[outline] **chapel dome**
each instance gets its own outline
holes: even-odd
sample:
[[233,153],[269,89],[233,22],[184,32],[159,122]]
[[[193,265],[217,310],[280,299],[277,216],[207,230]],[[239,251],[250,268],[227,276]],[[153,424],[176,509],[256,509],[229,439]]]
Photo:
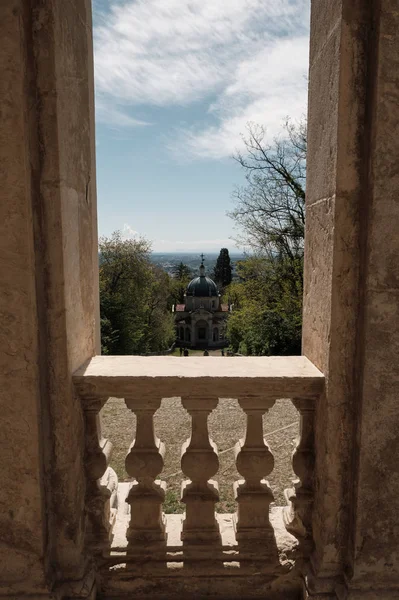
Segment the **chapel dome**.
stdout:
[[218,296],[218,292],[217,287],[214,281],[208,277],[204,276],[200,276],[193,279],[188,285],[186,293],[188,295],[199,297]]
[[191,280],[187,287],[186,295],[190,296],[201,297],[217,296],[219,295],[217,287],[214,281],[210,278],[205,275],[205,268],[202,262],[200,269],[200,276],[195,278]]

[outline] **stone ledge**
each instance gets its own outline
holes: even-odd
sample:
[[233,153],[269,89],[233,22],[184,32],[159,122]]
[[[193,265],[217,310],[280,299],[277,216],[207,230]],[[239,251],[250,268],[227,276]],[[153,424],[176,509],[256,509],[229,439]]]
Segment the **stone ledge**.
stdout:
[[81,398],[97,396],[110,397],[139,397],[148,396],[165,398],[178,396],[203,397],[242,397],[249,396],[282,398],[307,396],[315,399],[324,388],[324,376],[305,356],[284,357],[159,357],[110,356],[98,356],[93,358],[76,371],[72,379]]

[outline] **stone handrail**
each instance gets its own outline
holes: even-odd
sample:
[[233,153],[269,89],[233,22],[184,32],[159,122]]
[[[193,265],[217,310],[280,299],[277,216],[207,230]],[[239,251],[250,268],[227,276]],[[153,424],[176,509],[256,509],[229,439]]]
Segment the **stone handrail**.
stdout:
[[324,386],[324,375],[305,357],[241,357],[237,358],[221,357],[206,357],[211,360],[204,361],[203,357],[149,357],[127,356],[98,356],[93,358],[80,368],[73,376],[75,386],[81,398],[88,398],[94,395],[102,397],[125,397],[134,394],[138,396],[185,397],[202,397],[211,395],[217,397],[263,397],[264,393],[280,398],[318,396]]
[[239,358],[217,357],[121,357],[99,356],[92,359],[74,374],[74,384],[83,406],[86,422],[86,468],[88,481],[86,507],[88,518],[88,543],[95,554],[104,555],[104,548],[109,547],[110,530],[104,518],[107,506],[107,491],[101,488],[99,481],[108,466],[111,445],[96,434],[96,417],[109,396],[123,398],[128,408],[135,413],[137,421],[135,438],[126,456],[126,471],[133,479],[127,499],[131,507],[130,523],[127,532],[129,559],[148,557],[166,550],[166,535],[162,506],[165,496],[166,484],[156,479],[163,469],[164,445],[154,432],[154,416],[163,398],[179,396],[192,421],[191,437],[182,447],[182,471],[189,478],[182,485],[182,501],[187,509],[180,536],[189,557],[191,548],[216,550],[221,544],[221,536],[215,514],[215,504],[219,498],[217,482],[212,479],[217,473],[219,465],[217,449],[208,432],[208,416],[217,406],[219,398],[236,397],[247,418],[246,436],[236,444],[235,453],[237,470],[244,478],[234,484],[237,507],[235,523],[236,539],[242,548],[251,548],[257,542],[266,553],[274,534],[269,518],[269,506],[274,497],[265,478],[273,471],[274,458],[263,435],[262,417],[279,398],[290,398],[299,411],[301,420],[301,433],[293,458],[293,468],[298,478],[287,494],[288,504],[284,517],[286,528],[299,539],[305,549],[311,544],[311,513],[313,494],[314,437],[313,426],[315,402],[324,388],[324,377],[306,357],[247,357]]

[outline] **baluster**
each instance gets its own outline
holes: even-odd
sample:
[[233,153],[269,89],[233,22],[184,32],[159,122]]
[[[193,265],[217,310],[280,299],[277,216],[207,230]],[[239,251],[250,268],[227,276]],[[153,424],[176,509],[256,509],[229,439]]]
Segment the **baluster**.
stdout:
[[285,490],[285,495],[289,505],[284,511],[284,520],[286,529],[301,541],[304,548],[311,542],[311,521],[313,501],[314,453],[314,410],[315,412],[314,398],[295,398],[291,400],[300,414],[300,433],[292,458],[293,471],[299,477],[293,481],[294,488]]
[[245,438],[238,441],[235,447],[236,466],[238,471],[245,479],[235,482],[234,488],[237,505],[236,528],[236,537],[238,541],[267,541],[273,537],[273,531],[269,518],[269,507],[274,498],[268,482],[263,478],[270,474],[274,467],[274,459],[267,443],[263,436],[263,416],[275,403],[275,398],[239,398],[239,404],[246,414],[247,418],[246,433]]
[[109,548],[112,529],[110,521],[111,513],[110,501],[111,491],[100,483],[100,479],[107,469],[112,451],[112,443],[102,437],[99,412],[109,398],[92,396],[85,399],[84,411],[85,419],[85,468],[88,480],[87,485],[85,503],[87,514],[86,542],[95,554],[101,553],[104,549]]
[[187,410],[191,417],[192,421],[191,437],[183,444],[182,449],[181,465],[183,473],[191,479],[182,483],[182,501],[186,507],[181,538],[186,544],[208,544],[215,545],[220,544],[221,540],[219,529],[215,516],[215,504],[219,499],[219,495],[217,482],[209,479],[218,472],[219,464],[216,444],[210,439],[208,429],[208,416],[217,406],[218,398],[182,398],[183,407]]
[[154,415],[160,406],[162,400],[126,398],[125,402],[127,406],[136,416],[136,436],[131,445],[125,461],[126,470],[129,475],[135,478],[126,500],[131,505],[131,515],[129,527],[127,532],[128,546],[128,552],[134,552],[136,547],[140,552],[143,548],[153,549],[158,548],[163,549],[166,544],[165,524],[162,509],[162,504],[165,498],[166,483],[154,479],[162,472],[164,462],[165,446],[155,434],[154,425]]

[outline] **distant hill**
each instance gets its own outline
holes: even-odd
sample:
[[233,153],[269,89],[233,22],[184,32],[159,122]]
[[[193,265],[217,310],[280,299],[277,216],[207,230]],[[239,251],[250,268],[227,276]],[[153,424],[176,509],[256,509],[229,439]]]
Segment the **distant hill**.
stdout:
[[[200,253],[164,253],[153,252],[150,257],[152,262],[163,269],[170,274],[172,274],[174,267],[181,262],[189,266],[193,274],[193,278],[197,274],[201,261]],[[204,262],[206,269],[206,273],[210,275],[212,274],[219,252],[215,253],[204,253],[205,258]],[[236,262],[245,258],[243,254],[235,253],[230,253],[230,257],[233,265],[233,276],[234,274],[234,267]]]

